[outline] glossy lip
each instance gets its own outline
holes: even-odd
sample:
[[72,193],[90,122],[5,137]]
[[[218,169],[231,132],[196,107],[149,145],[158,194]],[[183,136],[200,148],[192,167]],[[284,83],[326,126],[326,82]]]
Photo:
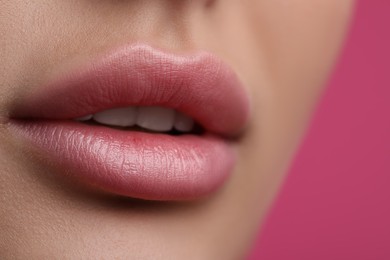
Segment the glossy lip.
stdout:
[[[250,115],[249,100],[244,88],[231,68],[212,54],[201,51],[189,54],[180,55],[158,50],[146,45],[131,45],[116,50],[79,68],[72,70],[27,96],[19,99],[12,112],[12,119],[10,125],[15,135],[27,139],[29,144],[61,169],[69,176],[84,183],[115,194],[144,199],[157,200],[184,200],[200,198],[208,195],[220,187],[227,180],[235,164],[235,154],[232,144],[225,138],[235,136],[243,130]],[[174,136],[113,129],[108,127],[87,125],[68,120],[107,109],[132,105],[143,106],[163,106],[173,108],[191,116],[206,129],[207,133],[201,136],[191,135]]]

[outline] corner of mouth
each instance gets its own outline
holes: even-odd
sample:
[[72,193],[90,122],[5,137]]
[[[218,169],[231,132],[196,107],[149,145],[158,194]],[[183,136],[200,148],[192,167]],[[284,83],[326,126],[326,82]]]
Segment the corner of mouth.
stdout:
[[[34,91],[20,98],[11,115],[17,126],[15,133],[27,139],[30,146],[44,155],[46,159],[73,173],[73,178],[89,183],[114,194],[135,198],[151,200],[185,200],[204,197],[212,193],[222,185],[230,175],[235,165],[235,155],[229,142],[241,137],[250,117],[250,101],[244,87],[233,70],[214,55],[203,52],[196,52],[189,54],[173,54],[148,47],[136,45],[118,49],[101,58],[87,62],[84,67],[77,67]],[[203,134],[197,134],[192,131],[194,126],[201,126]],[[171,129],[179,131],[181,136],[172,135]]]
[[243,132],[248,123],[251,114],[250,99],[245,87],[231,67],[213,54],[203,51],[194,52],[179,55],[158,50],[146,45],[136,44],[117,49],[102,58],[88,62],[82,67],[77,67],[58,78],[46,84],[29,95],[21,99],[14,112],[15,117],[49,119],[68,119],[85,116],[106,110],[127,107],[160,107],[173,109],[192,118],[198,124],[208,131],[222,136],[233,137]]

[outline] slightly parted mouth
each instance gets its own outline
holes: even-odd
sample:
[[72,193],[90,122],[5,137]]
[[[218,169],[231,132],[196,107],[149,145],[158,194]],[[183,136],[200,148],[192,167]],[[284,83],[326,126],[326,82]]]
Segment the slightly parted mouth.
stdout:
[[50,161],[57,162],[60,168],[73,172],[71,177],[109,192],[130,197],[153,200],[185,200],[203,197],[210,194],[222,185],[231,173],[235,163],[235,153],[226,138],[235,137],[242,132],[250,117],[249,99],[242,84],[230,67],[210,53],[200,52],[184,55],[178,55],[155,49],[147,45],[130,45],[118,49],[81,67],[72,70],[53,81],[20,99],[15,105],[11,115],[14,134],[26,139],[30,145],[43,153]]
[[160,107],[169,108],[188,116],[209,132],[223,136],[231,137],[240,133],[244,128],[249,118],[249,99],[242,84],[230,67],[212,54],[200,51],[194,54],[178,55],[164,52],[145,45],[131,45],[113,52],[99,60],[91,62],[85,66],[70,71],[43,87],[28,94],[15,105],[11,115],[12,118],[45,119],[72,119],[87,116],[111,109],[129,107]]

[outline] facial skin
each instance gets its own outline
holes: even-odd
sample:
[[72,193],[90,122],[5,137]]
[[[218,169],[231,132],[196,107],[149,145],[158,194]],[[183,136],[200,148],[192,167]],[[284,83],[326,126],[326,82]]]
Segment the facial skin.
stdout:
[[[353,4],[351,0],[217,0],[213,1],[161,0],[126,1],[112,0],[34,0],[2,0],[0,11],[0,190],[0,255],[2,259],[237,259],[244,257],[261,221],[274,196],[303,133],[310,115],[338,53],[345,33]],[[252,102],[253,113],[249,126],[237,144],[238,162],[232,176],[222,189],[205,200],[183,203],[147,203],[109,196],[78,189],[55,178],[55,172],[48,163],[39,162],[22,148],[13,138],[6,122],[12,109],[11,104],[27,91],[40,88],[43,83],[63,68],[118,46],[135,42],[140,42],[179,52],[206,50],[219,56],[234,69],[246,87]]]

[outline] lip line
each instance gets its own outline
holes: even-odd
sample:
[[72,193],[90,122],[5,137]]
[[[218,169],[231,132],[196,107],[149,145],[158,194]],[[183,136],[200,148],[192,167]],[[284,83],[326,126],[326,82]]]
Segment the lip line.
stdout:
[[[229,66],[210,53],[198,52],[186,55],[176,55],[157,50],[145,45],[134,45],[120,48],[101,58],[90,61],[87,65],[68,71],[60,77],[40,87],[33,93],[26,93],[14,102],[9,125],[12,134],[26,142],[24,149],[39,153],[44,163],[50,162],[68,177],[118,195],[149,200],[188,200],[202,198],[209,195],[221,187],[232,173],[236,160],[236,152],[232,140],[226,140],[241,134],[250,116],[250,107],[249,98],[243,86],[234,72]],[[159,133],[154,134],[132,131],[120,131],[107,127],[90,126],[68,120],[87,114],[115,107],[123,107],[131,105],[155,105],[170,107],[191,116],[197,122],[205,127],[206,133],[200,136],[192,135],[173,136]]]
[[[235,163],[236,154],[234,148],[226,141],[207,134],[201,137],[193,135],[173,136],[161,134],[151,134],[140,132],[134,132],[126,133],[113,129],[95,126],[88,127],[72,122],[64,122],[57,124],[50,120],[39,122],[24,123],[20,119],[9,125],[12,134],[23,138],[26,149],[39,154],[38,160],[42,163],[55,162],[52,166],[59,165],[58,171],[67,178],[75,180],[79,183],[88,187],[125,197],[156,201],[186,201],[205,198],[217,191],[228,178]],[[165,153],[153,152],[153,148],[157,141],[157,147],[163,147]]]
[[81,121],[74,119],[71,120],[67,119],[54,119],[56,120],[33,118],[9,118],[5,125],[20,124],[27,124],[31,123],[33,124],[46,123],[51,121],[51,123],[56,123],[60,125],[63,124],[68,124],[72,123],[86,127],[99,127],[124,132],[138,132],[147,134],[166,135],[174,137],[177,136],[198,136],[196,137],[209,136],[217,137],[228,141],[232,141],[236,140],[240,137],[239,135],[231,137],[219,135],[220,134],[210,132],[201,128],[199,133],[198,131],[194,132],[193,130],[189,132],[182,132],[175,130],[180,134],[176,135],[171,133],[170,135],[171,131],[161,131],[145,129],[137,125],[126,127],[102,124],[94,121],[93,120],[91,124],[87,121]]
[[[79,117],[112,108],[132,106],[160,106],[172,108],[191,117],[208,132],[225,137],[235,137],[241,134],[248,121],[250,114],[249,99],[242,84],[235,73],[229,66],[212,54],[202,51],[186,54],[177,55],[158,50],[146,45],[137,44],[123,47],[115,50],[104,56],[97,59],[93,59],[85,66],[69,70],[53,81],[46,84],[33,93],[21,99],[22,101],[14,105],[14,109],[11,114],[11,119],[67,119],[72,120]],[[138,93],[145,92],[135,97],[131,93],[133,88],[138,88]],[[203,106],[203,114],[198,111],[197,106]],[[102,98],[98,97],[96,93],[91,94],[96,88]],[[57,111],[50,111],[46,107],[55,107]],[[221,111],[229,115],[221,119]],[[85,95],[86,99],[82,100],[76,95]],[[155,78],[150,79],[150,74],[154,74]],[[218,123],[225,126],[219,128]],[[133,71],[131,75],[128,71]],[[198,93],[202,91],[207,93]]]

